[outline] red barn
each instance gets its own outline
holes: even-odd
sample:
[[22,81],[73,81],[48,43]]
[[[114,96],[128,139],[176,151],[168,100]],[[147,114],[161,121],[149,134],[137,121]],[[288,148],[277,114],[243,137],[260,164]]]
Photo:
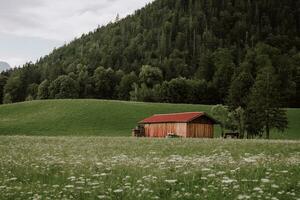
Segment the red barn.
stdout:
[[194,138],[214,138],[214,125],[217,121],[203,112],[189,112],[185,113],[162,114],[154,115],[139,122],[139,128],[138,130],[139,136],[152,137],[165,137],[169,135],[174,135],[187,138],[189,137]]

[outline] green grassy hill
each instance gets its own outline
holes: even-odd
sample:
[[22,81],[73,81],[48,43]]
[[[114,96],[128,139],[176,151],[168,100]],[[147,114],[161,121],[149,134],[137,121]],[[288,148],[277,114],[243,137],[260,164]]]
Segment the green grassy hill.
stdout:
[[[6,105],[0,106],[0,135],[31,135],[46,136],[69,135],[88,135],[111,136],[131,136],[131,129],[135,127],[138,121],[153,114],[158,113],[183,112],[188,111],[204,111],[209,113],[210,106],[200,105],[172,104],[139,103],[133,102],[93,100],[54,100],[50,101],[37,101]],[[290,123],[289,128],[286,134],[273,133],[271,137],[276,138],[296,139],[300,137],[299,131],[300,127],[299,121],[300,117],[300,109],[288,109],[288,115]],[[217,127],[217,136],[219,131]]]

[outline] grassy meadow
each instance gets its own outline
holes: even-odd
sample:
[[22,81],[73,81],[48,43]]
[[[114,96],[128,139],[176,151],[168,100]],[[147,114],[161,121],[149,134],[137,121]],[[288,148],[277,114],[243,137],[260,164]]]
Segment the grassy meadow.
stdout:
[[[143,103],[116,101],[91,100],[52,100],[48,101],[34,101],[0,106],[0,135],[18,135],[41,136],[114,136],[118,137],[131,135],[131,129],[135,127],[138,121],[153,114],[177,112],[200,111],[210,112],[211,106],[201,105],[175,104]],[[273,132],[270,136],[275,139],[300,139],[299,133],[300,127],[299,118],[300,120],[300,109],[288,109],[289,128],[284,134]],[[219,130],[216,126],[215,136],[219,137]]]
[[108,137],[40,137],[0,136],[0,199],[85,199],[206,199],[222,199],[226,200],[239,199],[294,199],[300,200],[300,141],[285,140],[273,140],[269,141],[259,140],[223,140],[219,139],[209,140],[179,139],[147,139]]
[[[211,106],[178,104],[163,104],[94,100],[54,100],[50,101],[34,101],[0,106],[0,199],[10,200],[25,199],[139,199],[239,199],[290,199],[300,200],[300,140],[291,139],[299,139],[299,123],[300,109],[288,109],[288,115],[290,123],[289,128],[285,134],[272,133],[272,137],[278,140],[234,140],[212,139],[159,139],[131,138],[131,129],[142,119],[156,113],[184,112],[189,111],[204,111],[209,113]],[[217,138],[219,130],[217,126],[216,133]],[[283,138],[289,140],[279,140]]]

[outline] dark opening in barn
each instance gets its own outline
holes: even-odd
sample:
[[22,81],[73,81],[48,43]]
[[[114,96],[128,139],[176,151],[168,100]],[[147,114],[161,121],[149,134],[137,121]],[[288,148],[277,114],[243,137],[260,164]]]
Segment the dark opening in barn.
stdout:
[[203,112],[188,112],[186,113],[182,113],[162,114],[154,115],[139,122],[139,126],[133,130],[133,135],[141,137],[166,137],[171,135],[188,138],[214,138],[214,124],[217,124],[217,121],[205,113]]

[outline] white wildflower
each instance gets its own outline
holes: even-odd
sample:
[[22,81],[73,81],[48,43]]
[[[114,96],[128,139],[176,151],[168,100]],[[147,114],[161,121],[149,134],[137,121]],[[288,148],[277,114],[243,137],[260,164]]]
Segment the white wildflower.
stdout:
[[262,181],[260,182],[265,183],[269,183],[271,181],[268,179],[264,178],[260,180]]
[[222,180],[222,183],[227,183],[225,184],[233,183],[235,181],[231,179],[224,179],[226,180]]
[[258,187],[253,188],[253,191],[258,191],[256,192],[262,191],[262,189]]
[[229,177],[223,177],[222,183],[229,184],[235,182],[236,182],[236,180],[228,178]]
[[122,193],[123,191],[123,189],[117,189],[112,192],[116,193]]
[[235,185],[234,184],[233,189],[238,189],[239,187],[239,185]]
[[271,187],[274,188],[279,188],[279,186],[275,184],[272,184]]
[[286,170],[284,170],[279,172],[283,173],[288,173],[288,171]]
[[256,162],[256,160],[252,158],[244,158],[244,161],[248,163],[252,163]]
[[177,180],[173,179],[175,180],[165,180],[166,183],[173,184],[177,182]]
[[240,200],[246,199],[250,199],[250,196],[246,195],[238,195],[237,199]]
[[101,175],[98,174],[94,174],[91,176],[95,177],[99,177]]
[[219,175],[224,175],[226,173],[224,171],[220,171],[215,174]]
[[208,168],[202,168],[202,170],[203,172],[210,171],[212,170]]

